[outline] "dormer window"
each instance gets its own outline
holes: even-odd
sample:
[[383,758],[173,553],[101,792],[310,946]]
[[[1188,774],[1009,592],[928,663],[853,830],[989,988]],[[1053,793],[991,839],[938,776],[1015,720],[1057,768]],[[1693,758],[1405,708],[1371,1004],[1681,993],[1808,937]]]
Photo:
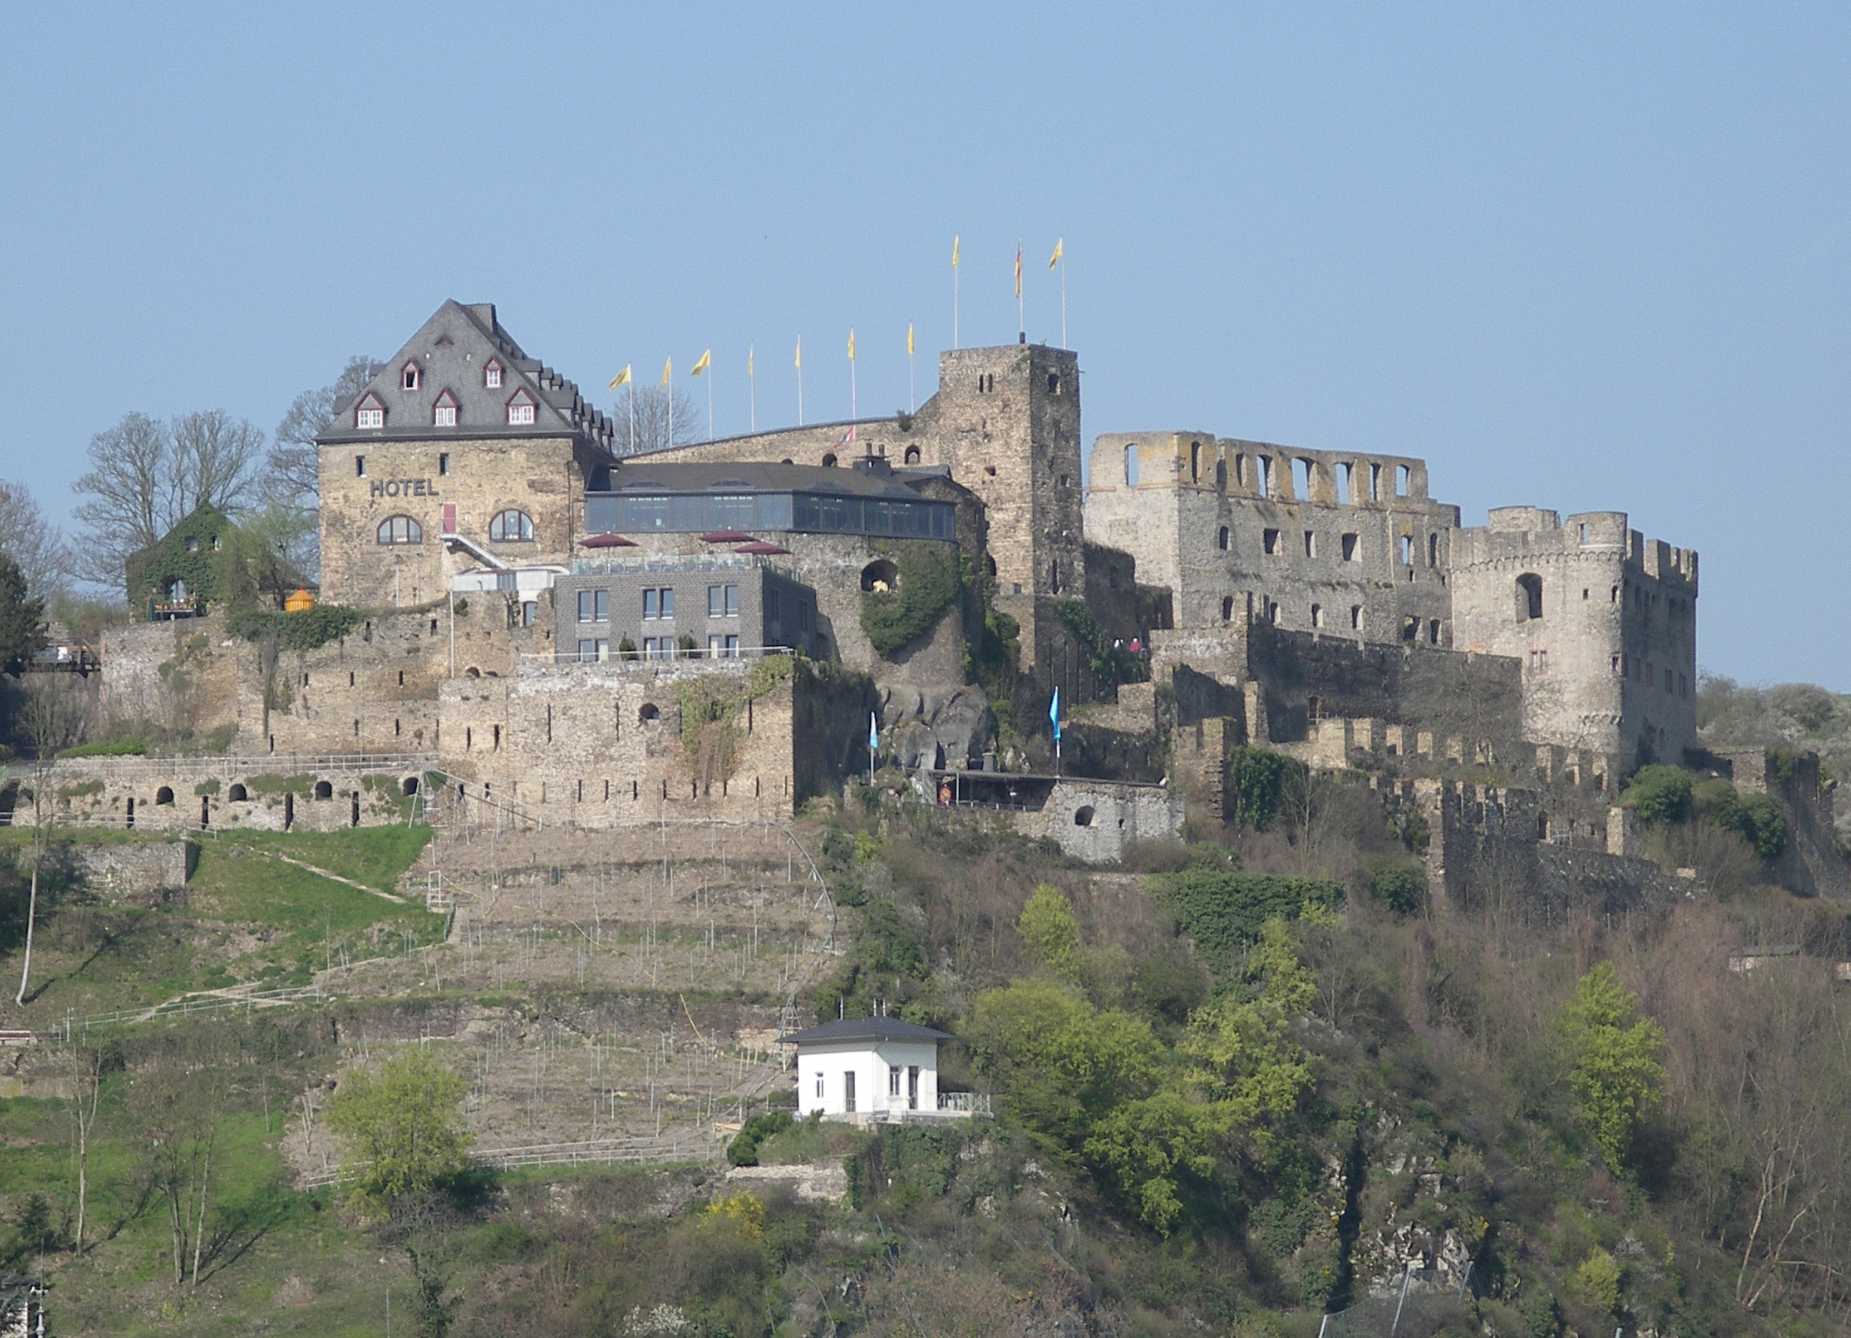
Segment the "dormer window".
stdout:
[[502,384],[503,367],[498,361],[492,360],[484,367],[484,384],[486,388],[499,388]]
[[536,407],[532,398],[524,391],[519,391],[507,404],[507,421],[509,425],[532,425],[536,422],[535,411]]
[[358,403],[355,412],[355,429],[382,429],[385,421],[385,409],[377,398],[370,393]]
[[457,400],[447,388],[436,399],[433,409],[433,425],[440,427],[454,427],[457,423]]
[[408,391],[414,391],[418,389],[421,383],[421,370],[415,361],[410,361],[401,370],[401,389]]

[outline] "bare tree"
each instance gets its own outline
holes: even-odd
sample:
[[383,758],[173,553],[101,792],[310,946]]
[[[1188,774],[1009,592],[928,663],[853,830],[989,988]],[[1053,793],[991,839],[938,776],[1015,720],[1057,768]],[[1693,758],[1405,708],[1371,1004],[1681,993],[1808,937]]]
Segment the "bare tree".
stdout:
[[332,384],[302,392],[293,400],[276,429],[268,463],[269,475],[265,488],[272,499],[313,512],[318,506],[318,449],[315,440],[334,425],[338,409],[359,394],[385,364],[367,354],[351,356]]
[[167,1207],[174,1285],[197,1287],[206,1244],[205,1231],[218,1129],[229,1092],[229,1069],[215,1045],[223,1039],[208,1031],[183,1034],[138,1078],[134,1104],[143,1119],[144,1185]]
[[623,455],[654,451],[704,440],[705,409],[696,405],[692,396],[682,389],[654,385],[636,387],[634,399],[634,437],[631,431],[631,406],[627,393],[621,395],[611,410],[617,454]]
[[30,594],[48,604],[64,593],[68,585],[68,556],[62,533],[46,517],[24,483],[0,481],[0,552],[14,559],[25,576]]
[[50,844],[52,815],[49,800],[53,761],[58,751],[80,738],[87,714],[87,701],[68,675],[40,675],[26,696],[18,721],[33,750],[31,793],[33,824],[29,901],[21,979],[14,1003],[24,1005],[29,984],[39,888]]
[[88,1179],[88,1153],[96,1122],[100,1100],[101,1082],[105,1066],[105,1052],[97,1046],[84,1045],[71,1048],[66,1054],[67,1097],[77,1157],[78,1191],[74,1232],[74,1251],[79,1254],[83,1252],[86,1221]]
[[72,486],[83,499],[74,512],[86,529],[86,543],[74,554],[73,569],[77,576],[102,585],[119,586],[126,557],[160,539],[173,525],[204,503],[233,512],[253,499],[265,440],[261,430],[218,409],[181,415],[167,425],[135,412],[93,437],[87,451],[90,467]]

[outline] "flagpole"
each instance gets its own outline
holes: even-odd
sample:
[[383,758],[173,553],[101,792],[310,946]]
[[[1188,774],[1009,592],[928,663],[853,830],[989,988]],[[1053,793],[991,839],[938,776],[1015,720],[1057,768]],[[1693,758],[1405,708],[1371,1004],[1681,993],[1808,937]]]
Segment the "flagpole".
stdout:
[[953,266],[954,288],[953,317],[953,349],[960,347],[959,340],[959,270],[955,262]]
[[636,433],[634,395],[635,386],[633,374],[627,384],[628,392],[630,453],[634,454],[636,449]]
[[1025,339],[1025,302],[1024,293],[1025,287],[1022,276],[1022,244],[1019,239],[1015,267],[1015,283],[1018,302],[1018,325],[1019,343]]
[[755,381],[755,347],[749,346],[748,359],[749,405],[749,423],[751,432],[756,434]]
[[801,355],[801,337],[799,336],[796,347],[797,351],[795,363],[797,387],[797,422],[800,427],[804,424],[804,410],[803,381]]
[[1065,277],[1067,268],[1065,262],[1064,255],[1059,267],[1060,271],[1061,332],[1061,345],[1063,349],[1068,348],[1067,327],[1067,288]]
[[714,438],[714,407],[713,374],[711,364],[706,370],[708,389],[707,393],[709,416],[709,435],[707,439],[711,442]]
[[851,409],[850,418],[852,424],[858,415],[856,360],[854,354],[854,333],[851,327],[850,338],[851,392]]
[[908,355],[909,373],[909,413],[916,411],[915,368],[916,359],[909,338],[909,351]]

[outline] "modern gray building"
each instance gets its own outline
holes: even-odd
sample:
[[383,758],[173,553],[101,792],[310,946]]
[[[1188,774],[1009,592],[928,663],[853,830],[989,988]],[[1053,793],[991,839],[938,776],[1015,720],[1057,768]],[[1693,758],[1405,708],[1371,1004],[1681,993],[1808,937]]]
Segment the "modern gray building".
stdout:
[[810,587],[773,567],[763,557],[732,554],[580,560],[554,584],[557,658],[569,660],[727,658],[778,648],[815,653],[817,625],[816,594]]

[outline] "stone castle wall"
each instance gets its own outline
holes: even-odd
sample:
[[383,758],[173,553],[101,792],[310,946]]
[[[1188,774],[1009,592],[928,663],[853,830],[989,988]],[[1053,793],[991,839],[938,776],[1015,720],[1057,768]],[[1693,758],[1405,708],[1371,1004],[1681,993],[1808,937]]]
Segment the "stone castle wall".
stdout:
[[[855,764],[849,737],[865,741],[871,690],[866,679],[792,665],[784,678],[767,677],[761,660],[721,660],[652,665],[641,662],[572,663],[528,669],[508,679],[451,680],[443,686],[444,732],[440,754],[443,769],[469,789],[541,821],[587,827],[612,827],[667,818],[789,818],[804,799],[839,782],[841,763]],[[684,713],[705,699],[736,703],[730,727],[704,726]]]
[[1171,586],[1176,627],[1203,627],[1238,621],[1263,621],[1294,630],[1322,630],[1385,642],[1412,640],[1441,645],[1451,643],[1450,608],[1444,581],[1451,532],[1458,526],[1458,508],[1428,499],[1426,464],[1406,457],[1336,455],[1187,432],[1104,434],[1093,445],[1085,522],[1088,542],[1120,548],[1136,556],[1139,580]]

